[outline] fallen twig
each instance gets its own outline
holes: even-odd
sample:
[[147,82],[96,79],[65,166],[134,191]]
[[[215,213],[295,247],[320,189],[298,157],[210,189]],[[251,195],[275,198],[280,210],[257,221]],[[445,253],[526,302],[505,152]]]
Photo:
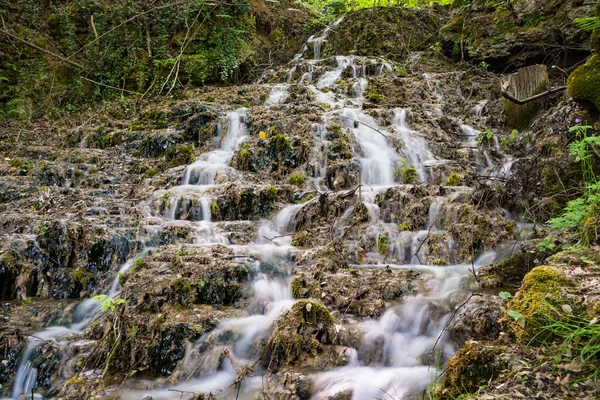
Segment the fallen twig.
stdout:
[[537,100],[544,97],[567,89],[566,85],[560,87],[551,89],[545,92],[529,97],[525,99],[518,99],[506,91],[502,91],[502,96],[506,99],[510,101],[519,105],[523,105],[529,102]]

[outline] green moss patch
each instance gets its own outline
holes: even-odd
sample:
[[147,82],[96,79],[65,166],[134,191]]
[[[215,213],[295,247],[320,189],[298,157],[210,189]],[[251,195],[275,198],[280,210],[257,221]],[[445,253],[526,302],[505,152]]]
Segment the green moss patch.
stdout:
[[442,400],[449,399],[454,399],[461,395],[472,393],[476,393],[480,387],[484,386],[492,379],[496,378],[503,369],[507,367],[507,362],[498,357],[503,353],[502,348],[484,345],[477,342],[470,342],[455,354],[447,363],[444,370],[444,374],[437,398]]
[[513,334],[519,342],[525,343],[534,338],[541,340],[547,339],[540,336],[540,328],[548,324],[551,316],[556,316],[556,310],[560,310],[562,305],[570,303],[564,289],[574,287],[574,282],[556,268],[551,266],[540,266],[531,270],[524,278],[521,287],[509,305],[509,310],[521,314],[522,318],[515,319],[509,315],[505,319],[507,330]]
[[575,100],[584,104],[592,105],[598,110],[600,110],[600,59],[598,55],[595,55],[585,64],[577,68],[569,77],[567,82],[568,94]]

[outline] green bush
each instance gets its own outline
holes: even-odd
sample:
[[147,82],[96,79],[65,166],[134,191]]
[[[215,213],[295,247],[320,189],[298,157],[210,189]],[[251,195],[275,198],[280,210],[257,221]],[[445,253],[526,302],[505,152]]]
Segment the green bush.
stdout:
[[402,174],[401,172],[402,178],[404,183],[411,184],[415,182],[417,177],[416,170],[417,169],[410,167],[412,168],[406,168],[402,169]]
[[301,186],[304,182],[305,178],[303,174],[299,172],[295,172],[290,175],[290,183],[293,185],[297,186]]

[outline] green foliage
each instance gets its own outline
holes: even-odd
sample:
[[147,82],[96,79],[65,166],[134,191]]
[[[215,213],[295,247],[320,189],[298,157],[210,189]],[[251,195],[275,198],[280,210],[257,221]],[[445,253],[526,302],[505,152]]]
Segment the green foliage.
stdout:
[[381,95],[380,95],[377,93],[372,91],[368,93],[367,98],[370,102],[376,103],[380,103],[382,99]]
[[264,190],[270,198],[274,199],[277,195],[277,188],[274,186],[269,186],[264,189]]
[[378,253],[383,256],[386,257],[389,246],[389,240],[386,235],[380,235],[378,241]]
[[107,310],[113,311],[115,310],[117,306],[123,304],[125,301],[122,299],[115,299],[102,294],[103,295],[98,295],[93,297],[92,300],[96,301],[100,303],[101,303],[101,311],[104,312],[109,311]]
[[557,247],[553,240],[549,238],[545,238],[547,239],[541,240],[538,243],[538,250],[541,252],[553,252]]
[[295,172],[290,175],[290,183],[293,185],[297,186],[301,186],[304,182],[305,178],[303,174],[299,172]]
[[557,318],[553,315],[549,315],[549,320],[547,325],[543,326],[540,330],[540,335],[535,337],[534,341],[540,337],[553,337],[558,339],[559,343],[558,350],[556,353],[557,363],[566,362],[573,364],[577,364],[582,374],[581,380],[589,379],[596,381],[600,376],[600,365],[599,361],[600,351],[600,324],[598,324],[598,318],[594,317],[589,321],[580,317],[565,317]]
[[22,107],[20,103],[21,103],[20,99],[10,99],[5,105],[4,110],[0,109],[0,113],[11,117],[21,118],[26,115],[26,110]]
[[501,299],[506,300],[512,297],[511,293],[502,291],[504,292],[500,292],[498,295]]
[[575,17],[574,22],[578,27],[578,28],[584,31],[591,31],[595,29],[600,29],[600,17],[584,17],[582,18],[576,18]]
[[289,140],[284,133],[280,133],[276,135],[275,135],[272,140],[275,144],[277,151],[281,152],[285,151],[291,147]]
[[517,321],[523,318],[523,314],[520,313],[516,311],[512,310],[511,310],[506,314],[512,318]]
[[453,171],[447,178],[446,181],[446,185],[449,186],[459,186],[463,184],[464,176]]
[[[83,66],[84,70],[58,63],[48,64],[36,51],[28,50],[24,52],[22,46],[3,46],[3,64],[14,68],[0,68],[1,80],[12,86],[10,94],[33,100],[39,106],[51,95],[55,112],[62,114],[82,102],[106,98],[122,93],[116,87],[139,93],[149,90],[156,93],[166,93],[170,88],[197,84],[191,79],[193,73],[184,62],[184,58],[191,55],[201,57],[208,66],[204,80],[217,81],[230,81],[234,79],[241,64],[255,55],[251,32],[254,22],[249,13],[250,0],[237,0],[216,3],[203,0],[184,2],[173,2],[169,0],[145,1],[115,0],[61,0],[49,2],[50,6],[42,13],[39,1],[14,0],[5,4],[12,23],[18,27],[20,37],[39,46],[63,55]],[[3,110],[13,116],[26,114],[20,106]],[[96,85],[81,77],[88,77],[106,86]],[[95,31],[100,35],[97,41]],[[90,23],[92,15],[94,23]]]
[[165,156],[168,163],[168,167],[172,168],[177,166],[191,164],[195,160],[194,153],[194,146],[180,145],[169,147],[166,151]]
[[481,145],[482,144],[485,142],[491,142],[494,137],[494,132],[490,130],[489,130],[479,134],[476,139],[477,143]]
[[577,140],[570,144],[570,154],[576,158],[581,164],[583,184],[583,192],[581,196],[572,201],[568,202],[561,215],[548,221],[548,223],[552,229],[578,229],[582,243],[587,246],[594,240],[597,227],[597,223],[596,219],[600,210],[600,184],[594,172],[594,163],[599,156],[598,149],[600,145],[600,137],[587,136],[587,133],[591,126],[583,125],[577,125],[570,128],[569,132],[575,134]]
[[174,285],[174,289],[175,291],[183,296],[186,296],[191,292],[192,288],[190,284],[182,277],[176,280],[173,285]]
[[416,169],[411,167],[409,168],[403,168],[401,174],[404,183],[411,184],[415,182],[417,177],[416,170]]

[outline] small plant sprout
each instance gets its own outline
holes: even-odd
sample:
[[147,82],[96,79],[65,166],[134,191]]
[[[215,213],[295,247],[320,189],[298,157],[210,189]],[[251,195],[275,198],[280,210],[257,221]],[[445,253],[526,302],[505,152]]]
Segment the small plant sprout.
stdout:
[[523,314],[513,310],[509,310],[511,311],[508,311],[507,315],[515,320],[518,325],[523,328],[525,327],[525,322]]
[[114,311],[118,305],[122,304],[126,301],[122,299],[115,299],[106,295],[102,294],[103,295],[98,295],[93,297],[92,300],[96,301],[100,303],[101,303],[101,312],[105,312],[109,310]]
[[512,297],[511,293],[503,291],[504,292],[500,292],[498,295],[501,299],[506,300]]

